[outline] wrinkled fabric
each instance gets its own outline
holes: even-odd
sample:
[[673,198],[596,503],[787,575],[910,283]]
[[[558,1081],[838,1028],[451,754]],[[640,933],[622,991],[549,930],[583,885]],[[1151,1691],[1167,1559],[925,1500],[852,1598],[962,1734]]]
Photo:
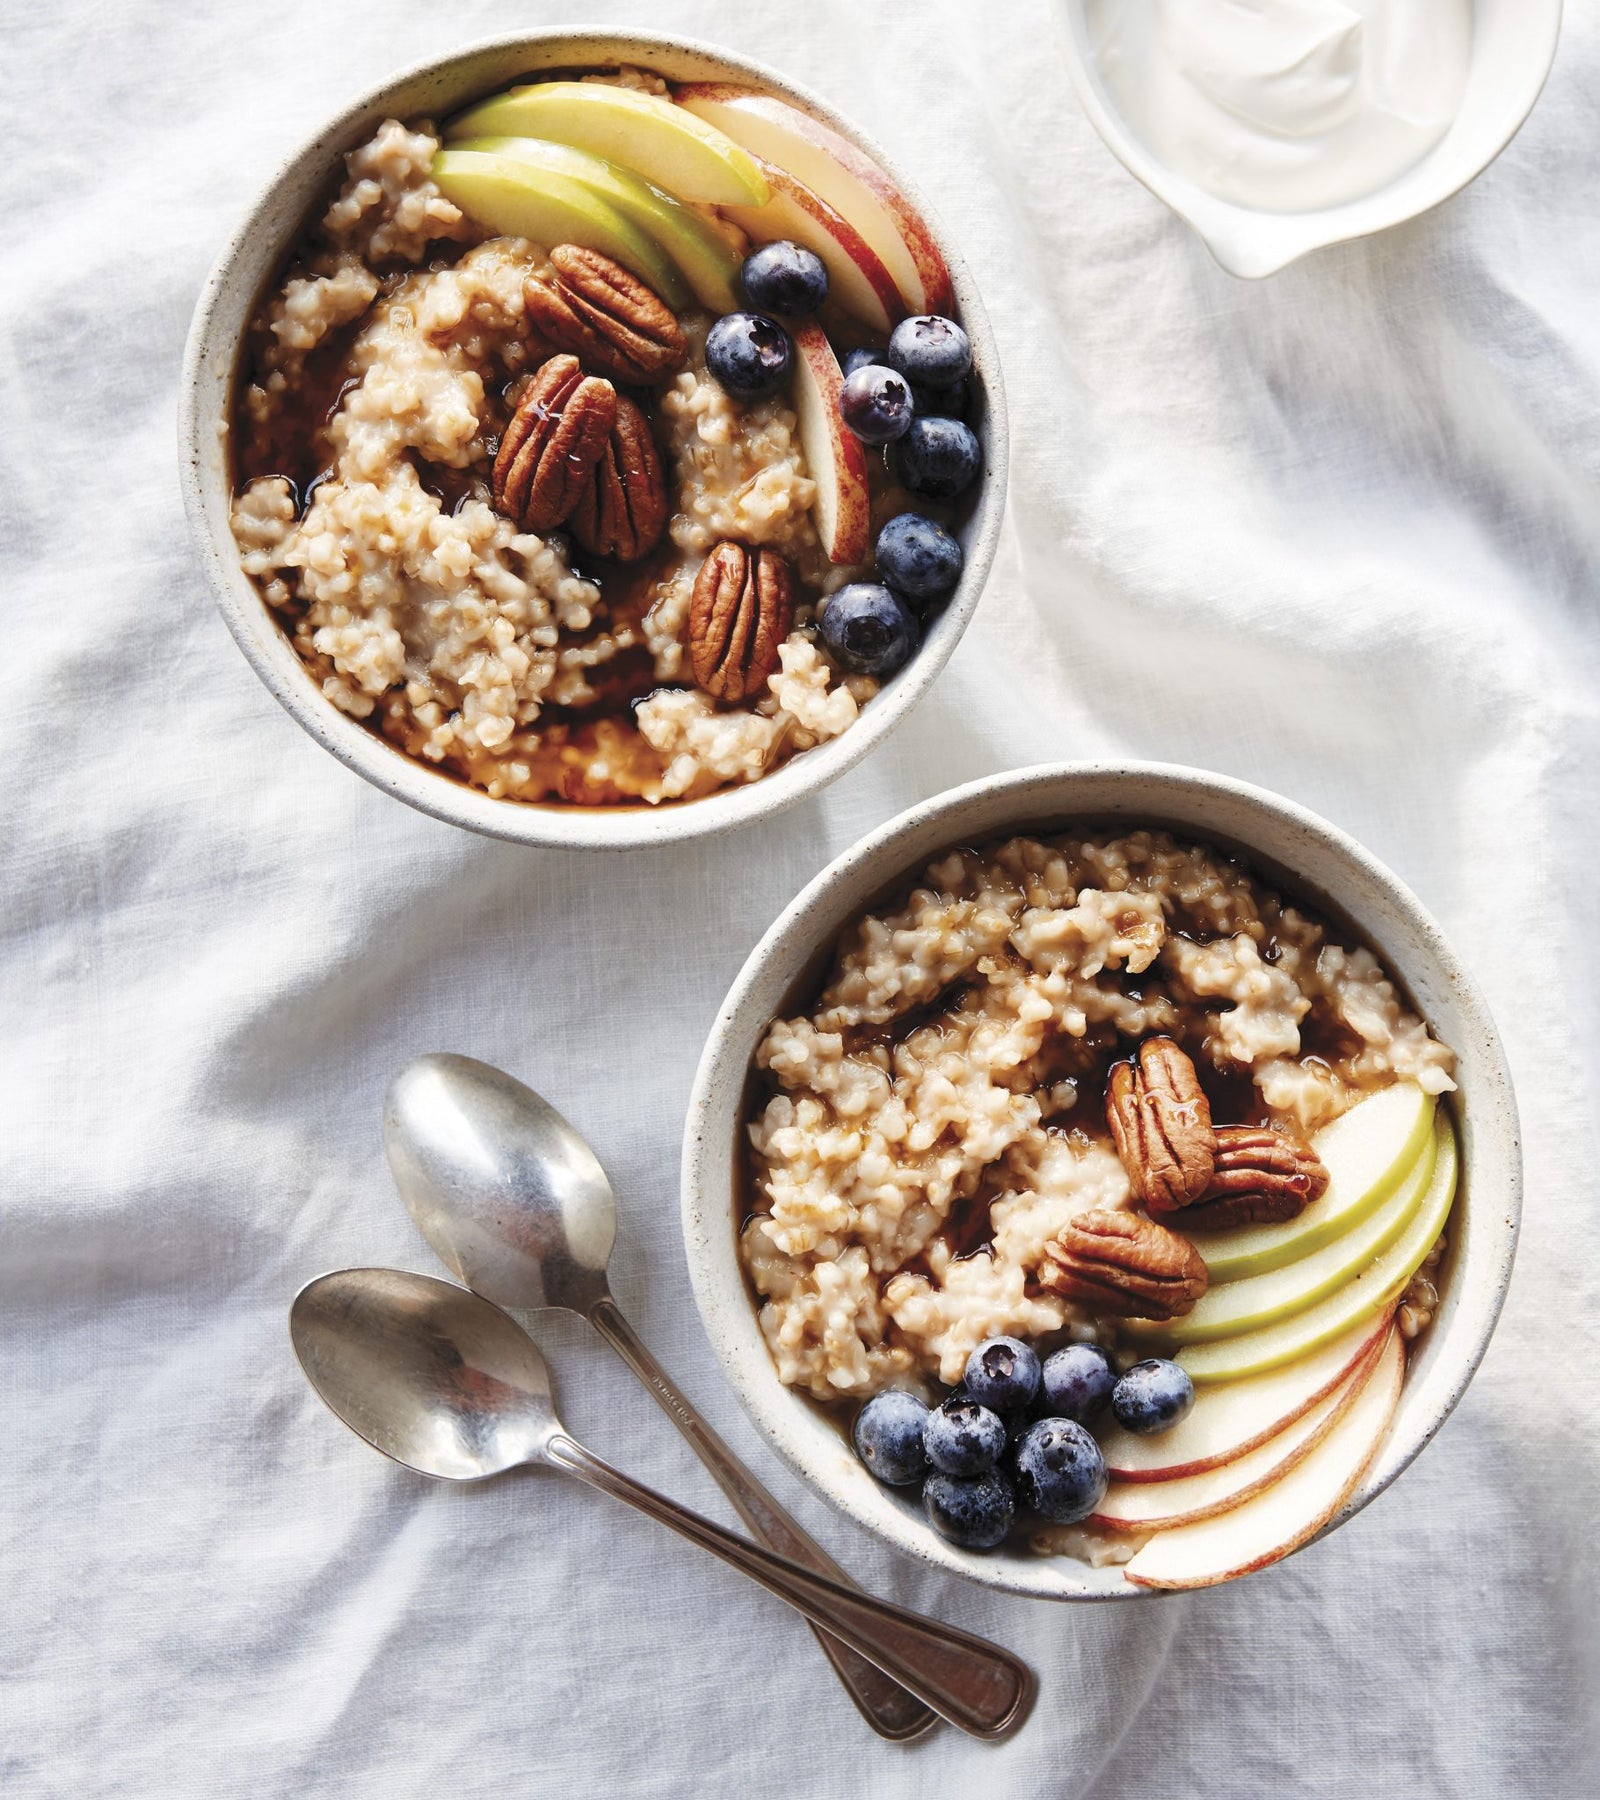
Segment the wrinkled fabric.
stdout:
[[[914,171],[977,272],[1002,347],[1012,408],[1011,513],[987,596],[956,658],[898,736],[817,800],[719,842],[621,857],[532,852],[473,838],[395,804],[326,757],[273,703],[228,638],[200,575],[178,499],[174,423],[182,342],[204,273],[274,162],[390,69],[473,38],[571,16],[536,1],[181,7],[65,3],[7,17],[0,309],[0,557],[6,639],[0,1185],[0,1789],[24,1797],[648,1795],[1140,1800],[1144,1797],[1588,1796],[1600,1789],[1596,1137],[1600,274],[1600,23],[1574,6],[1554,79],[1530,125],[1481,181],[1427,218],[1248,286],[1229,278],[1103,148],[1070,95],[1050,4],[820,0],[802,9],[612,0],[609,19],[702,35],[778,62],[860,121]],[[722,1382],[693,1307],[676,1217],[679,1131],[702,1038],[751,944],[800,885],[868,828],[956,781],[1043,759],[1134,755],[1199,765],[1275,787],[1352,831],[1412,884],[1479,976],[1506,1038],[1527,1130],[1526,1226],[1505,1318],[1469,1396],[1415,1468],[1352,1524],[1277,1569],[1216,1591],[1114,1609],[1020,1602],[926,1572],[837,1518],[766,1451]],[[433,1265],[391,1191],[377,1129],[385,1081],[405,1057],[444,1046],[503,1063],[550,1096],[593,1140],[621,1196],[614,1288],[640,1331],[774,1490],[868,1586],[1014,1646],[1043,1683],[1032,1723],[999,1749],[944,1731],[909,1749],[871,1739],[793,1615],[640,1517],[553,1475],[455,1489],[408,1476],[341,1431],[296,1373],[284,1310],[301,1281],[341,1263]],[[576,1319],[539,1326],[571,1426],[637,1475],[726,1520],[723,1500],[641,1389]]]

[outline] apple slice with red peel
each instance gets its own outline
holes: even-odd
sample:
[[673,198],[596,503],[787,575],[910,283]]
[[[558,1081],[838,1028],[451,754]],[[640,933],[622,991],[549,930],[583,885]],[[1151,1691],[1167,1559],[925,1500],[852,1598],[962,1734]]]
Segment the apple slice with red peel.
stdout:
[[949,271],[932,233],[920,214],[877,163],[831,127],[781,99],[739,85],[696,82],[678,87],[674,95],[681,105],[766,162],[787,171],[852,224],[888,270],[907,312],[949,314],[954,305]]
[[838,401],[843,384],[842,370],[827,337],[815,320],[790,328],[797,355],[794,379],[794,398],[803,452],[818,495],[812,512],[824,551],[834,564],[852,564],[865,560],[870,536],[870,494],[864,445],[843,424]]
[[1386,1436],[1401,1389],[1406,1360],[1398,1333],[1391,1331],[1355,1401],[1310,1453],[1270,1486],[1229,1510],[1197,1522],[1157,1532],[1123,1569],[1126,1578],[1138,1586],[1185,1589],[1214,1585],[1272,1564],[1304,1545],[1332,1519],[1356,1487]]
[[770,198],[763,206],[725,205],[719,210],[756,244],[788,239],[813,251],[828,269],[830,298],[876,333],[886,335],[905,313],[896,287],[882,261],[853,226],[829,204],[785,170],[753,158],[770,187]]
[[1386,1311],[1380,1317],[1367,1319],[1328,1344],[1293,1363],[1238,1382],[1200,1388],[1191,1411],[1173,1429],[1145,1437],[1112,1425],[1100,1434],[1102,1452],[1112,1481],[1123,1483],[1166,1483],[1192,1477],[1229,1463],[1263,1446],[1340,1387],[1362,1360],[1374,1354],[1388,1330],[1392,1312]]
[[1381,1346],[1375,1342],[1339,1385],[1265,1443],[1244,1454],[1205,1472],[1158,1482],[1113,1482],[1086,1523],[1116,1531],[1167,1530],[1220,1514],[1245,1502],[1282,1478],[1320,1443],[1354,1402],[1376,1367]]

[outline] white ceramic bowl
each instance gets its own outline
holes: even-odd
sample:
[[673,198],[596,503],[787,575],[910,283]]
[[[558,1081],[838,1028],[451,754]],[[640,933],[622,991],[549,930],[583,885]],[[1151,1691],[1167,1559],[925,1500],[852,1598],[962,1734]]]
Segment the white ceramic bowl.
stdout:
[[1462,105],[1448,132],[1420,162],[1379,191],[1335,207],[1298,213],[1259,212],[1221,199],[1161,163],[1131,130],[1102,82],[1090,45],[1083,0],[1062,0],[1070,75],[1082,105],[1109,148],[1138,179],[1195,229],[1224,270],[1247,279],[1270,275],[1313,249],[1367,235],[1422,214],[1464,188],[1500,154],[1532,111],[1553,64],[1562,18],[1562,0],[1474,0],[1474,48]]
[[[814,95],[760,64],[702,44],[657,34],[554,31],[503,37],[410,68],[353,102],[282,163],[223,251],[202,292],[186,348],[180,419],[180,462],[185,501],[207,574],[229,629],[268,690],[318,743],[375,786],[433,816],[482,833],[527,844],[621,850],[706,836],[770,815],[817,791],[857,763],[906,716],[945,665],[976,606],[994,555],[1004,508],[1008,454],[1005,402],[996,345],[972,276],[926,201],[883,151]],[[960,316],[971,340],[982,414],[973,421],[986,453],[979,496],[961,535],[965,551],[964,575],[916,654],[840,737],[794,758],[766,779],[692,802],[609,809],[500,802],[402,753],[327,702],[242,569],[229,524],[231,485],[226,433],[237,355],[259,296],[278,272],[308,213],[338,170],[343,154],[366,139],[385,117],[439,116],[547,69],[620,63],[644,65],[671,79],[720,79],[756,85],[800,105],[849,138],[880,163],[926,217],[949,267]]]
[[698,1069],[686,1125],[682,1172],[683,1225],[695,1296],[713,1348],[744,1407],[778,1452],[839,1510],[913,1556],[999,1589],[1053,1599],[1132,1599],[1147,1591],[1127,1582],[1119,1570],[1007,1551],[982,1555],[956,1549],[933,1533],[913,1501],[880,1487],[855,1458],[843,1434],[814,1404],[780,1384],[758,1325],[756,1305],[738,1257],[736,1157],[751,1060],[769,1021],[820,978],[841,927],[948,846],[1083,820],[1155,823],[1245,852],[1257,869],[1302,891],[1372,944],[1402,981],[1425,1018],[1459,1055],[1454,1113],[1461,1135],[1462,1171],[1441,1308],[1412,1363],[1389,1435],[1357,1489],[1328,1528],[1333,1529],[1379,1494],[1419,1453],[1459,1400],[1484,1353],[1508,1284],[1520,1210],[1521,1164],[1515,1100],[1499,1037],[1473,981],[1415,896],[1359,845],[1327,822],[1275,794],[1218,776],[1160,764],[1051,765],[997,776],[946,793],[894,819],[837,859],[798,896],[755,948],[719,1012]]

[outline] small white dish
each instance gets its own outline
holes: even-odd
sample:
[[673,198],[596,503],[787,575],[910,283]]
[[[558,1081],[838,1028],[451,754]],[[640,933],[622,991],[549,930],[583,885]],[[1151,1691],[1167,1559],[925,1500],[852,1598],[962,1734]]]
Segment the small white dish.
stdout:
[[1004,1550],[986,1555],[960,1550],[937,1536],[913,1501],[879,1486],[857,1459],[837,1423],[778,1379],[739,1255],[741,1141],[752,1058],[769,1022],[821,977],[840,929],[865,906],[895,889],[942,849],[1077,820],[1154,822],[1210,842],[1238,848],[1268,876],[1278,875],[1344,919],[1383,956],[1423,1015],[1458,1055],[1453,1109],[1461,1141],[1461,1174],[1440,1311],[1409,1365],[1397,1411],[1375,1460],[1326,1530],[1333,1530],[1382,1492],[1414,1459],[1458,1403],[1487,1347],[1510,1277],[1521,1202],[1521,1159],[1516,1104],[1500,1039],[1474,981],[1414,895],[1359,844],[1316,815],[1270,792],[1213,774],[1163,764],[1047,765],[992,777],[945,793],[889,822],[839,857],[793,901],[754,949],[717,1015],[699,1066],[685,1126],[681,1202],[687,1254],[696,1301],[717,1358],[748,1414],[795,1470],[845,1515],[916,1558],[1003,1591],[1062,1600],[1133,1599],[1152,1592],[1127,1581],[1119,1569]]
[[1474,0],[1474,40],[1472,58],[1461,107],[1448,132],[1422,160],[1387,186],[1356,200],[1317,211],[1281,213],[1250,209],[1219,198],[1163,164],[1131,130],[1109,94],[1097,68],[1086,23],[1085,0],[1062,0],[1068,67],[1081,104],[1105,142],[1128,170],[1195,230],[1220,266],[1243,279],[1269,276],[1314,249],[1365,236],[1420,215],[1465,188],[1503,151],[1532,111],[1553,65],[1562,19],[1562,0]]
[[[179,419],[180,474],[187,510],[207,575],[228,628],[267,689],[321,746],[375,786],[434,817],[491,836],[531,845],[585,849],[628,849],[707,837],[772,815],[820,790],[863,759],[913,709],[947,662],[977,606],[995,553],[1005,506],[1008,452],[1006,409],[998,352],[973,276],[919,190],[881,149],[818,97],[756,61],[665,34],[567,31],[518,34],[483,42],[405,70],[354,101],[281,163],[221,254],[198,301],[186,348]],[[948,266],[960,315],[971,341],[979,412],[974,421],[986,458],[979,493],[961,535],[966,558],[960,583],[929,628],[920,649],[840,736],[790,760],[769,777],[689,802],[604,808],[498,800],[403,753],[326,700],[241,565],[230,523],[232,488],[227,436],[237,356],[259,296],[282,266],[309,210],[325,192],[345,153],[364,141],[384,118],[440,117],[542,71],[620,64],[645,66],[672,80],[724,80],[760,87],[814,114],[873,158],[925,216]]]

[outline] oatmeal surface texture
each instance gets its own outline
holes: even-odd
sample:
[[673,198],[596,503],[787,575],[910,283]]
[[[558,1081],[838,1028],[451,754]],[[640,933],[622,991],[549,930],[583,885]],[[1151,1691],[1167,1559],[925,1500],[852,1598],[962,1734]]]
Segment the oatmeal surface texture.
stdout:
[[[765,774],[786,758],[846,731],[877,685],[864,677],[837,678],[805,629],[792,631],[763,697],[739,709],[719,708],[685,682],[682,638],[695,573],[720,537],[777,549],[812,591],[830,591],[853,573],[828,567],[810,517],[814,497],[793,412],[781,397],[745,406],[731,400],[704,370],[705,315],[685,315],[692,362],[658,394],[658,412],[676,505],[668,550],[648,572],[646,593],[618,612],[572,567],[563,537],[523,533],[490,505],[491,442],[506,420],[503,390],[541,353],[525,332],[523,284],[548,262],[544,248],[516,238],[485,238],[430,181],[435,135],[391,120],[347,159],[348,178],[312,236],[317,253],[268,299],[258,379],[242,395],[247,420],[264,426],[299,394],[308,357],[336,331],[356,327],[345,388],[327,424],[328,471],[302,508],[287,478],[266,475],[247,482],[234,503],[233,526],[245,569],[278,613],[327,698],[353,718],[370,721],[405,750],[466,777],[494,797],[598,801],[690,798]],[[647,659],[659,688],[633,709],[584,717],[608,665],[626,651]],[[418,464],[455,472],[465,492],[453,508],[423,480]],[[464,247],[448,267],[411,267],[444,239]],[[563,724],[550,729],[549,708],[568,709]]]
[[[1211,849],[1139,829],[1119,836],[1020,837],[983,851],[955,850],[933,863],[900,906],[863,917],[850,929],[814,1009],[771,1024],[756,1058],[775,1090],[750,1122],[757,1209],[740,1234],[744,1263],[762,1300],[760,1322],[782,1380],[826,1400],[864,1396],[892,1383],[959,1382],[970,1350],[989,1335],[1103,1337],[1104,1326],[1033,1280],[1047,1243],[1078,1213],[1133,1204],[1100,1108],[1106,1067],[1153,1033],[1174,1035],[1208,1075],[1247,1085],[1257,1120],[1307,1135],[1377,1089],[1404,1078],[1435,1094],[1452,1089],[1453,1054],[1430,1035],[1370,950],[1338,943],[1326,926]],[[963,1234],[979,1213],[978,1248]]]

